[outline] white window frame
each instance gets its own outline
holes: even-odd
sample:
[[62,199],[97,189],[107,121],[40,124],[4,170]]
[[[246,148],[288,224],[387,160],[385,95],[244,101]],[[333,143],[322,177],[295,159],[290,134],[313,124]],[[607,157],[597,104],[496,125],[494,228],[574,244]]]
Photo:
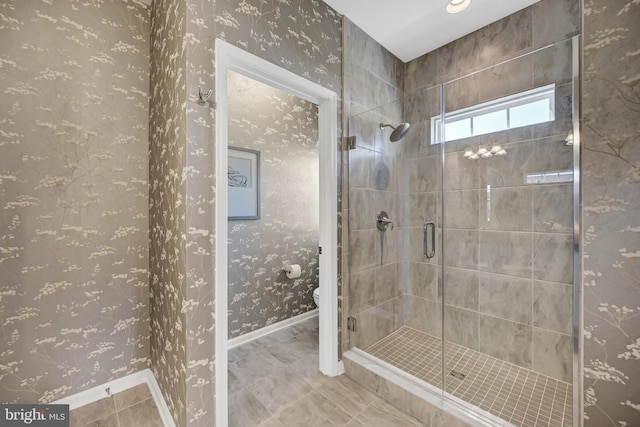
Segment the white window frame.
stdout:
[[[505,110],[507,111],[507,126],[505,130],[526,126],[526,125],[511,127],[509,121],[509,110],[512,108],[536,102],[542,100],[548,100],[550,108],[550,118],[548,121],[532,123],[528,125],[543,123],[555,120],[555,84],[550,84],[490,101],[468,107],[458,110],[449,112],[444,115],[445,123],[449,123],[467,119],[471,119],[471,132],[470,137],[486,134],[473,132],[473,118],[479,116],[494,112]],[[431,117],[431,144],[439,144],[442,140],[442,134],[443,130],[442,121],[442,115]],[[447,139],[447,142],[455,140]]]

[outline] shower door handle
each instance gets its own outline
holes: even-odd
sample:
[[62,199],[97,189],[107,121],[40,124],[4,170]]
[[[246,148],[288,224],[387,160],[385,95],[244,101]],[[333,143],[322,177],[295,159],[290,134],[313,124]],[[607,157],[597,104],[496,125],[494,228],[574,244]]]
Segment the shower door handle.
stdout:
[[[435,222],[426,222],[423,226],[423,253],[426,258],[433,258],[435,254]],[[429,253],[428,246],[428,240],[429,229],[431,229],[431,250]]]

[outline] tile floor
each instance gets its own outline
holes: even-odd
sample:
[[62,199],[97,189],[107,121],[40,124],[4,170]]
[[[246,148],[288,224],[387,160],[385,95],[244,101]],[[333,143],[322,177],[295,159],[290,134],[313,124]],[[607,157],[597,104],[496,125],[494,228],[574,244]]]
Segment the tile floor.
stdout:
[[137,386],[76,409],[70,412],[70,427],[163,427],[163,423],[147,385],[142,384]]
[[[447,342],[447,374],[446,386],[447,392],[518,426],[529,427],[566,427],[572,425],[572,386],[568,384],[453,343]],[[441,389],[442,368],[440,361],[442,353],[441,339],[403,325],[403,327],[366,349],[368,353],[407,372]]]
[[229,427],[250,426],[281,427],[318,426],[375,426],[379,427],[424,426],[426,425],[367,390],[345,376],[330,378],[324,376],[318,372],[318,319],[314,318],[235,348],[229,351]]

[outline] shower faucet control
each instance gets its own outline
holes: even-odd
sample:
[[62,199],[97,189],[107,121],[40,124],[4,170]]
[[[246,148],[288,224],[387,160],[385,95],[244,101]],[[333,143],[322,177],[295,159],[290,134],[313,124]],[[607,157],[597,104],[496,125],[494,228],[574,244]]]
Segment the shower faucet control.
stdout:
[[392,221],[389,219],[388,214],[384,211],[380,211],[382,212],[379,212],[376,219],[377,225],[378,230],[382,231],[386,231],[388,226],[390,226],[392,231],[394,226]]

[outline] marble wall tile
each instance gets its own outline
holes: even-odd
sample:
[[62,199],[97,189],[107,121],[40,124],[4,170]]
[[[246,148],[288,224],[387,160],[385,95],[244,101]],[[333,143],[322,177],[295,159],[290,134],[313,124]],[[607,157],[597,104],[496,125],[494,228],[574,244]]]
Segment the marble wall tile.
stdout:
[[[377,152],[375,156],[375,163],[373,173],[373,188],[380,191],[391,192],[397,192],[397,170],[395,157]],[[385,146],[390,147],[392,143],[385,142]]]
[[344,29],[344,45],[346,53],[349,57],[346,64],[350,66],[354,64],[359,65],[368,70],[384,81],[391,83],[396,87],[403,88],[403,76],[404,70],[403,63],[385,48],[374,40],[365,32],[346,17],[344,17],[345,22]]
[[[376,326],[378,325],[378,313],[375,306],[356,314],[357,324],[356,331],[350,333],[351,346],[363,349],[367,348],[385,336],[382,331],[378,330]],[[381,326],[386,326],[382,323],[381,321]],[[352,316],[354,313],[350,313]]]
[[474,270],[468,270],[451,267],[445,267],[445,278],[444,282],[446,287],[444,290],[445,294],[445,304],[465,308],[469,310],[478,311],[479,295],[479,278],[480,274]]
[[445,340],[453,342],[474,350],[478,350],[478,328],[479,316],[478,312],[464,309],[459,307],[445,305],[445,316],[444,320],[445,328]]
[[[435,143],[435,137],[432,133],[432,124],[431,120],[424,120],[426,121],[414,122],[410,122],[411,124],[410,132],[403,138],[403,142],[400,146],[401,151],[400,155],[402,159],[408,159],[417,157],[438,156],[440,152],[441,148],[440,144]],[[401,168],[399,172],[403,172]],[[403,187],[399,187],[401,190]]]
[[416,159],[412,159],[409,163],[409,185],[408,189],[410,193],[417,192],[433,192],[438,190],[438,187],[441,180],[439,172],[440,168],[439,163],[439,159],[435,156],[430,156],[426,157],[421,157]]
[[435,301],[404,294],[401,299],[404,311],[404,324],[420,331],[425,332],[434,336],[440,337],[442,333],[442,305]]
[[403,293],[433,300],[439,300],[438,285],[439,281],[440,267],[434,264],[421,263],[417,262],[405,262],[400,264],[400,284]]
[[374,151],[358,147],[358,149],[349,151],[349,182],[350,188],[372,188],[375,155]]
[[367,69],[360,66],[354,66],[353,75],[358,77],[354,79],[350,79],[352,84],[349,88],[350,105],[349,106],[351,114],[358,114],[366,112],[373,109],[378,105],[378,99],[381,94],[388,99],[397,99],[402,96],[402,92],[400,88],[378,77]]
[[441,83],[444,79],[454,77],[458,75],[463,74],[478,66],[479,62],[479,54],[480,50],[479,45],[480,41],[476,34],[465,36],[450,43],[440,48],[437,53],[437,71],[438,83]]
[[572,232],[573,224],[573,186],[569,184],[564,184],[560,185],[550,185],[538,186],[533,189],[533,230],[537,232],[552,233],[568,233]]
[[405,94],[414,92],[424,87],[434,87],[438,82],[438,50],[435,50],[419,57],[409,62],[404,64],[404,84]]
[[439,206],[438,199],[439,193],[433,192],[423,192],[421,193],[417,193],[401,194],[401,198],[405,200],[405,204],[408,205],[403,225],[409,227],[422,227],[426,221],[434,222],[438,225],[437,219],[439,216]]
[[573,292],[572,285],[566,285],[555,283],[533,281],[533,325],[542,328],[548,329],[568,335],[572,334]]
[[580,2],[576,0],[543,0],[534,4],[531,8],[532,11],[533,47],[538,47],[569,38],[574,35],[579,34],[581,25],[581,9]]
[[388,300],[381,304],[375,306],[375,322],[374,326],[377,333],[376,342],[384,337],[389,335],[398,329],[402,324],[401,314],[403,313],[400,298],[392,298],[394,299]]
[[533,298],[532,283],[531,279],[523,279],[509,276],[481,273],[479,275],[479,312],[499,318],[521,323],[528,325],[532,325],[532,310]]
[[479,179],[480,175],[479,161],[471,161],[463,157],[464,152],[460,151],[447,154],[445,160],[445,190],[465,190],[481,188]]
[[379,126],[379,124],[382,118],[379,111],[373,110],[369,110],[356,115],[351,116],[348,120],[348,136],[356,136],[356,144],[358,148],[362,147],[371,150],[375,150],[377,142],[382,136]]
[[445,243],[444,247],[445,255],[445,262],[448,267],[455,267],[467,269],[478,269],[479,264],[486,255],[482,253],[481,249],[482,241],[480,233],[476,230],[459,230],[451,229],[445,231]]
[[522,367],[528,368],[532,368],[532,327],[518,323],[496,318],[490,316],[480,315],[479,320],[479,351]]
[[514,59],[500,65],[497,65],[487,70],[474,75],[479,88],[479,103],[485,102],[526,91],[533,88],[533,65],[534,59],[531,55],[527,55],[520,58]]
[[376,215],[381,209],[379,205],[375,200],[377,197],[379,192],[365,188],[352,188],[349,192],[349,224],[350,230],[358,230],[375,228],[376,224],[375,221]]
[[[400,260],[398,255],[399,235],[398,230],[394,227],[393,231],[390,227],[385,231],[380,231],[376,229],[378,236],[378,244],[380,247],[381,258],[378,265],[386,265],[392,263],[396,263]],[[392,219],[394,218],[393,214],[389,213]]]
[[[556,44],[533,54],[533,86],[538,87],[553,83],[558,84],[570,83],[573,77],[572,46],[572,42],[570,39]],[[569,0],[574,4],[576,0]],[[563,2],[554,2],[556,5]]]
[[440,87],[427,87],[407,93],[402,101],[404,102],[403,109],[404,113],[403,118],[412,125],[423,122],[429,122],[432,117],[441,115],[441,92]]
[[468,229],[479,230],[479,218],[483,218],[483,215],[479,213],[480,206],[484,207],[487,204],[480,204],[481,200],[484,193],[480,190],[463,190],[459,191],[447,191],[444,196],[446,217],[444,225],[446,229]]
[[532,235],[528,233],[512,232],[508,233],[489,231],[481,231],[479,238],[479,270],[489,272],[527,278],[531,278],[531,272],[533,259],[532,244]]
[[473,75],[451,81],[444,84],[444,103],[445,113],[459,110],[480,103],[480,87],[478,78],[476,74],[471,74]]
[[523,232],[532,231],[532,222],[533,192],[531,188],[520,187],[518,188],[489,188],[479,191],[479,203],[480,229],[490,230],[511,231],[519,231]]
[[375,267],[381,264],[381,255],[380,232],[376,229],[369,229],[365,230],[350,230],[350,258],[349,263],[350,267],[350,271],[358,271]]
[[543,329],[533,328],[533,355],[532,366],[535,371],[540,372],[553,378],[570,383],[572,382],[572,357],[573,353],[572,340],[570,335],[565,335]]
[[535,234],[533,244],[533,278],[541,280],[570,284],[573,284],[573,238],[571,235],[559,234]]
[[482,64],[494,63],[511,55],[515,52],[519,52],[531,47],[533,35],[532,20],[533,9],[529,8],[525,8],[506,17],[498,21],[488,25],[479,30],[477,36],[479,39],[479,63]]
[[398,297],[400,295],[400,291],[398,283],[398,273],[399,263],[390,263],[379,268],[375,274],[375,282],[374,303],[378,305],[390,299]]
[[378,268],[372,268],[358,271],[353,271],[350,273],[349,296],[349,304],[348,306],[351,313],[358,313],[374,305],[375,293],[375,274],[378,270]]

